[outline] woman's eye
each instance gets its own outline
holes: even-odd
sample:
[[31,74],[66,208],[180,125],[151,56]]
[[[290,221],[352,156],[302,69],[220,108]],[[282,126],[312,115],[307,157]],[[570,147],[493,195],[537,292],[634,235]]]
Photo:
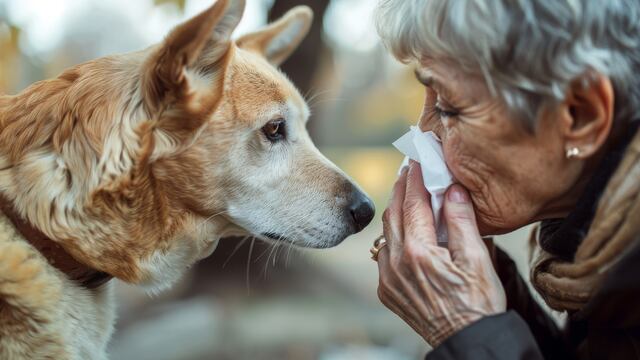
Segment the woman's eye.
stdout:
[[435,106],[435,111],[440,118],[449,118],[454,117],[458,115],[458,113],[454,111],[445,110],[437,106]]
[[285,119],[280,118],[279,119],[273,120],[269,122],[263,126],[262,131],[267,139],[272,142],[283,141],[286,137]]
[[458,116],[459,114],[457,111],[453,110],[445,109],[438,103],[437,102],[434,106],[434,112],[441,118],[452,118]]

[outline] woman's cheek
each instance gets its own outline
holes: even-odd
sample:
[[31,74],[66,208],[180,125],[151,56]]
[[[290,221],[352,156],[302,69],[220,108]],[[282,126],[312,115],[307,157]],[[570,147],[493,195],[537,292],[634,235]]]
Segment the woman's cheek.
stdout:
[[438,130],[440,130],[438,134],[442,142],[445,161],[447,165],[457,181],[461,181],[465,178],[462,159],[464,156],[464,142],[460,141],[459,134],[455,131],[448,130],[442,124]]
[[493,206],[490,206],[491,200],[485,192],[488,188],[479,165],[481,161],[476,154],[464,145],[468,139],[461,139],[460,135],[457,131],[452,131],[446,135],[446,140],[443,140],[443,148],[445,159],[449,168],[455,179],[454,181],[462,185],[468,190],[476,212],[476,217],[480,231],[483,235],[490,234],[496,230],[494,216],[490,213]]
[[463,145],[467,143],[452,136],[444,147],[445,160],[457,183],[465,187],[469,192],[474,208],[478,225],[482,235],[497,234],[515,230],[514,224],[520,224],[521,210],[513,203],[518,203],[517,198],[512,195],[510,186],[505,184],[501,179],[496,177],[494,172],[487,162],[487,158],[482,158],[482,153]]
[[447,118],[442,119],[440,122],[445,130],[451,129],[452,128],[454,123],[455,123],[455,120],[447,117]]
[[456,129],[447,129],[442,139],[443,143],[443,150],[446,162],[457,183],[459,183],[472,193],[477,193],[486,188],[486,175],[484,169],[486,170],[486,166],[482,166],[483,161],[480,157],[482,154],[472,150],[469,146],[472,139],[463,139],[461,132]]

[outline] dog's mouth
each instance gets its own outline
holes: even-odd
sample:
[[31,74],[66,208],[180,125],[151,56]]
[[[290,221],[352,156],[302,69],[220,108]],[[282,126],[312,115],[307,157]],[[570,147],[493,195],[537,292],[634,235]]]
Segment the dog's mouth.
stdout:
[[260,233],[266,240],[288,243],[301,248],[307,248],[324,249],[333,247],[339,244],[341,241],[333,243],[321,242],[304,242],[296,241],[292,239],[277,233],[271,232]]
[[261,235],[271,240],[282,242],[286,242],[288,243],[295,244],[295,243],[292,239],[288,238],[283,235],[277,233],[271,232],[265,232],[261,234]]

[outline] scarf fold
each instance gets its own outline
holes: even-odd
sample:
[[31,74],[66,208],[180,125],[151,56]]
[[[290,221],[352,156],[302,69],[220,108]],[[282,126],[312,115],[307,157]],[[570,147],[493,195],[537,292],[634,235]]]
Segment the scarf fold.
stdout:
[[[588,209],[584,210],[588,215],[582,216],[590,226],[583,230],[574,228],[573,235],[567,235],[568,239],[563,239],[562,235],[570,234],[562,231],[563,225],[556,222],[551,224],[553,234],[545,237],[540,234],[540,227],[536,229],[539,244],[533,257],[531,280],[535,288],[552,309],[562,311],[578,311],[584,308],[597,290],[608,270],[633,248],[640,232],[640,131],[636,131],[612,177],[608,181],[604,190],[597,203],[592,219]],[[563,240],[567,242],[573,256],[567,256],[566,251],[553,251],[554,247],[561,248]],[[576,234],[583,235],[576,241]]]

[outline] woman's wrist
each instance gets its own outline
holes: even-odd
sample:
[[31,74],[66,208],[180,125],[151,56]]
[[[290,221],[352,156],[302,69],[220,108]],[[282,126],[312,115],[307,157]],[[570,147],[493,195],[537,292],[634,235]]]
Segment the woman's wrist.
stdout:
[[469,313],[465,314],[459,314],[448,320],[449,326],[441,326],[437,328],[428,329],[425,333],[421,334],[424,339],[433,347],[435,348],[447,339],[467,327],[484,318],[493,314]]

